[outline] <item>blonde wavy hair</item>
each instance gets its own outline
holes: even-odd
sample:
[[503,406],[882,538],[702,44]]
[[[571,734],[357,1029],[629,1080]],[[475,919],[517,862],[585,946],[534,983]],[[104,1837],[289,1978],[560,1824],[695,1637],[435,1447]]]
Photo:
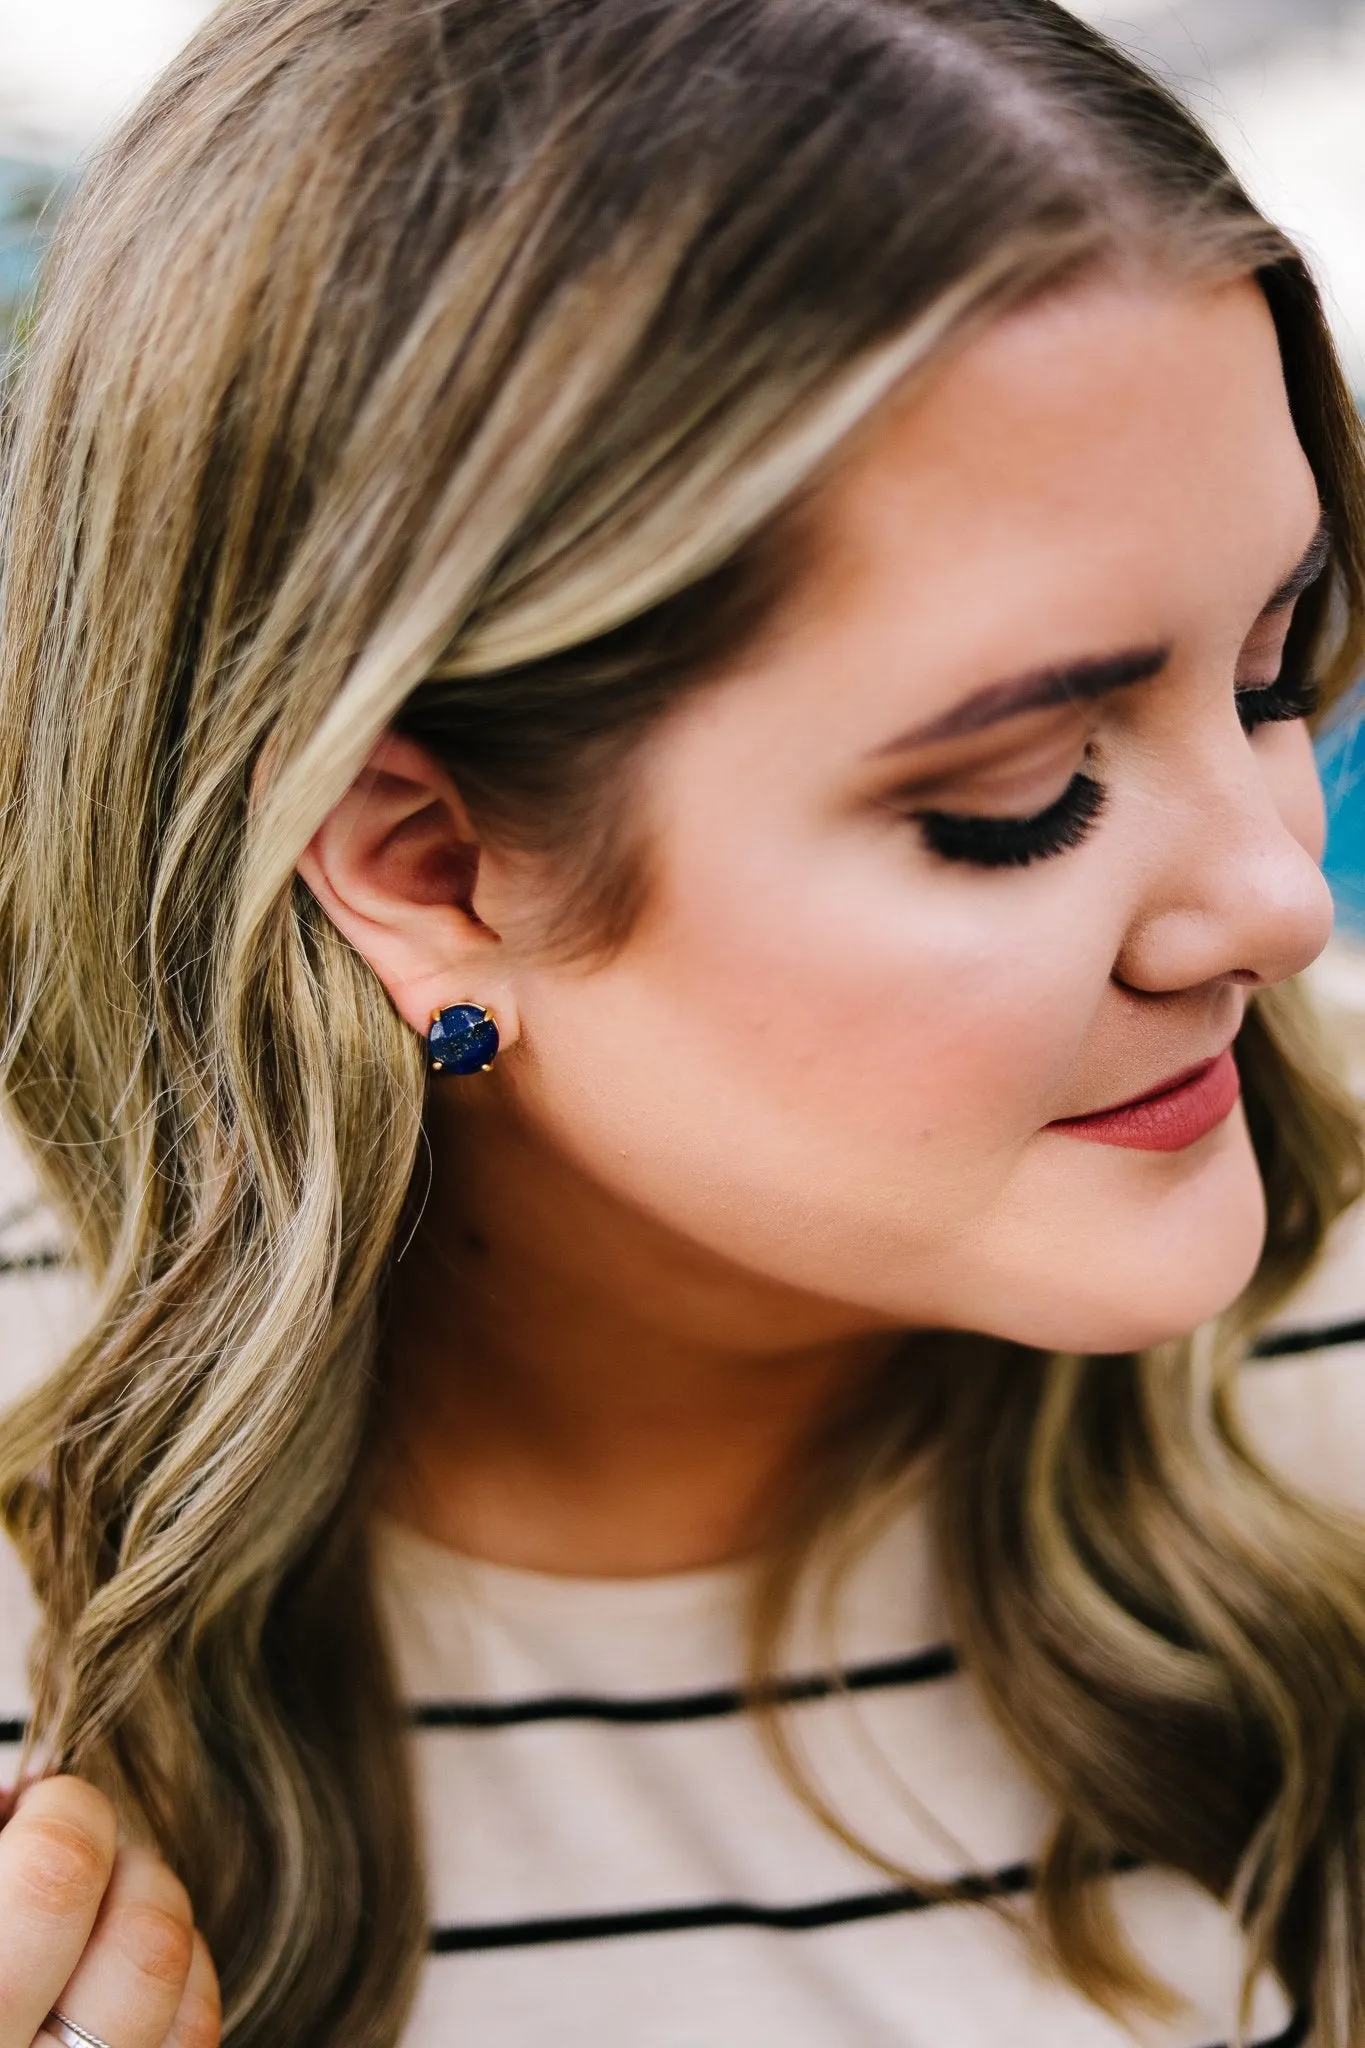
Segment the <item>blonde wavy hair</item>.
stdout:
[[[565,949],[619,944],[648,884],[627,801],[634,742],[676,693],[715,673],[794,574],[793,514],[854,425],[989,319],[1105,265],[1189,283],[1256,275],[1276,316],[1294,415],[1333,527],[1333,576],[1303,604],[1289,651],[1340,692],[1365,648],[1365,490],[1357,425],[1306,269],[1171,96],[1050,0],[235,0],[212,19],[95,164],[66,220],[8,403],[0,642],[0,957],[4,1101],[96,1291],[89,1333],[3,1423],[0,1504],[42,1602],[34,1667],[36,1753],[100,1781],[185,1878],[221,1971],[232,2048],[393,2048],[425,1946],[423,1884],[403,1728],[369,1573],[367,1480],[380,1421],[375,1338],[423,1127],[423,1050],[293,873],[298,854],[391,722],[440,754],[485,833],[559,859]],[[1272,1225],[1256,1284],[1219,1328],[1142,1357],[1053,1359],[970,1336],[916,1340],[914,1360],[830,1433],[763,1579],[754,1632],[761,1676],[798,1577],[913,1467],[927,1469],[962,1658],[1059,1817],[1040,1872],[1041,1915],[1066,1970],[1101,2002],[1159,1996],[1125,1952],[1098,1876],[1118,1854],[1158,1859],[1236,1905],[1254,1970],[1270,1962],[1314,2009],[1322,2048],[1365,2040],[1365,1542],[1355,1524],[1301,1498],[1258,1462],[1237,1426],[1233,1379],[1250,1332],[1303,1273],[1362,1180],[1357,1126],[1293,989],[1259,998],[1239,1051]]]

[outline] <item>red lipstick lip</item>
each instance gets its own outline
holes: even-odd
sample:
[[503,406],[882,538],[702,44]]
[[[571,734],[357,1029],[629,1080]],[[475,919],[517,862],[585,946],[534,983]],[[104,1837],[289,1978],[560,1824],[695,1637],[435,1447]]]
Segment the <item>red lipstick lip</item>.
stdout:
[[1154,1089],[1121,1104],[1078,1118],[1058,1120],[1046,1127],[1062,1134],[1131,1149],[1172,1152],[1185,1149],[1208,1134],[1229,1117],[1240,1095],[1240,1083],[1231,1048],[1167,1080]]
[[[1114,1115],[1160,1099],[1203,1077],[1223,1055],[1220,1054],[1196,1063],[1159,1083],[1147,1091],[1090,1114],[1095,1117]],[[1086,1122],[1091,1118],[1087,1117],[1062,1121]]]

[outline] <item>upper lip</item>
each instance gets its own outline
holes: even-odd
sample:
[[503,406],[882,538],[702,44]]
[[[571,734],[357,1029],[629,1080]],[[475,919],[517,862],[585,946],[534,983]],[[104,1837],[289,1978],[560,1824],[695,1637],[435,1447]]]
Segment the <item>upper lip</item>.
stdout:
[[1230,1047],[1226,1046],[1216,1052],[1177,1071],[1124,1100],[1089,1111],[1055,1120],[1059,1122],[1078,1122],[1113,1114],[1142,1105],[1163,1096],[1200,1077],[1219,1060]]

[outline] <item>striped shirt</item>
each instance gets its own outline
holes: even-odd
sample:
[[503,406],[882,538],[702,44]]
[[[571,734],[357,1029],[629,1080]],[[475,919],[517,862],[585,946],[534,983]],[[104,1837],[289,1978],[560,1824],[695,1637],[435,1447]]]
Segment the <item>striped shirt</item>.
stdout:
[[[743,1573],[729,1569],[634,1581],[577,1581],[472,1562],[386,1521],[376,1530],[381,1589],[412,1724],[411,1743],[430,1872],[430,1955],[403,2048],[739,2048],[1114,2048],[1135,2038],[1163,2048],[1218,2048],[1233,2038],[1241,1940],[1223,1909],[1181,1876],[1135,1868],[1114,1878],[1119,1913],[1136,1949],[1184,2001],[1174,2019],[1120,2026],[1049,1969],[1026,1938],[1034,1865],[1048,1825],[1047,1801],[1009,1756],[949,1645],[922,1526],[907,1512],[856,1569],[841,1609],[835,1688],[828,1647],[809,1617],[800,1619],[789,1651],[786,1712],[808,1775],[858,1835],[935,1888],[893,1882],[822,1827],[783,1782],[741,1702]],[[1365,1498],[1365,1219],[1348,1218],[1328,1260],[1246,1372],[1246,1412],[1262,1445],[1300,1484],[1357,1505]],[[0,1204],[0,1292],[5,1308],[5,1397],[57,1355],[81,1313],[41,1215],[21,1192]],[[34,1610],[15,1559],[0,1556],[0,1740],[13,1746],[24,1715],[23,1648]],[[1259,1987],[1248,2041],[1264,2048],[1294,2048],[1309,2031],[1274,1982]],[[0,1152],[0,1186],[21,1189],[17,1167]]]

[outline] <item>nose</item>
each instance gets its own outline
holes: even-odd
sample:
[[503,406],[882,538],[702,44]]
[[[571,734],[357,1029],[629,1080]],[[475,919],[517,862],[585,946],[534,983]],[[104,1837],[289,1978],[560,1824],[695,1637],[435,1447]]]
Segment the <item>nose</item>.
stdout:
[[1334,906],[1317,857],[1324,837],[1322,796],[1306,730],[1281,731],[1260,750],[1237,730],[1236,739],[1200,763],[1185,757],[1174,783],[1167,783],[1155,825],[1159,849],[1142,902],[1130,924],[1115,969],[1118,980],[1141,993],[1169,994],[1221,980],[1263,986],[1285,980],[1310,965],[1326,944],[1332,929]]

